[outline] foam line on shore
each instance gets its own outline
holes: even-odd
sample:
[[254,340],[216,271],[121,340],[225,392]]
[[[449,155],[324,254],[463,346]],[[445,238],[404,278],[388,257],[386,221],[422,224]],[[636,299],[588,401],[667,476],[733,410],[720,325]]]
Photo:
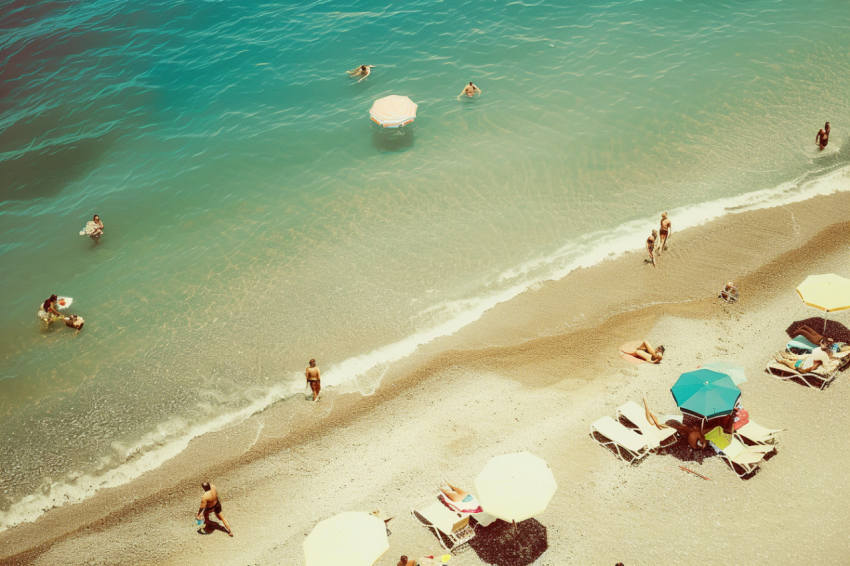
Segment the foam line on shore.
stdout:
[[[479,319],[488,310],[515,297],[541,282],[561,279],[577,268],[586,268],[628,252],[642,249],[645,234],[657,225],[658,219],[654,217],[629,222],[612,231],[590,234],[561,248],[553,254],[532,261],[497,275],[495,280],[507,287],[483,297],[449,302],[428,309],[430,313],[441,312],[443,321],[396,342],[330,366],[323,374],[323,386],[339,388],[341,392],[357,390],[366,396],[375,393],[389,365],[410,355],[420,347],[438,338],[450,335]],[[49,509],[83,501],[101,489],[123,485],[180,454],[194,438],[226,428],[266,409],[274,403],[303,391],[303,375],[294,372],[288,379],[269,388],[264,395],[240,410],[220,415],[203,424],[175,423],[175,427],[183,430],[161,430],[148,436],[130,450],[127,461],[101,475],[68,473],[70,480],[57,482],[14,503],[7,512],[0,513],[0,532],[19,524],[33,521]],[[674,234],[685,229],[702,225],[725,215],[781,206],[821,196],[850,191],[850,166],[845,166],[808,181],[808,175],[772,188],[668,211],[674,223]]]

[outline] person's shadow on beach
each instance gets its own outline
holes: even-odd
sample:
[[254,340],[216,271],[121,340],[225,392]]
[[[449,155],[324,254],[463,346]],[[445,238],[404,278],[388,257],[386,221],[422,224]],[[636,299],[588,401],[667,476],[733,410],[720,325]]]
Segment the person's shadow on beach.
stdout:
[[216,522],[211,521],[207,522],[198,529],[198,534],[203,535],[209,535],[219,530],[226,534],[229,534],[226,528],[222,525]]

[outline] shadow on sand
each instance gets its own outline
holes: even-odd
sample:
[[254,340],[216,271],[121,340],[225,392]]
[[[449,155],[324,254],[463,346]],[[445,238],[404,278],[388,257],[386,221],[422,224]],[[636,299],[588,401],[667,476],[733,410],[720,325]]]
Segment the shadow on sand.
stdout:
[[486,527],[478,526],[475,537],[468,544],[483,562],[497,566],[526,566],[535,562],[548,549],[547,528],[536,520],[532,518],[518,523],[515,529],[513,524],[498,520]]

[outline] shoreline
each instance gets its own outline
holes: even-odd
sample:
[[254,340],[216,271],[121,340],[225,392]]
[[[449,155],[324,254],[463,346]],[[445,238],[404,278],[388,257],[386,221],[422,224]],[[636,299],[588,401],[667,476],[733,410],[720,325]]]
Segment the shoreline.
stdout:
[[[526,319],[525,325],[536,328],[556,311],[558,315],[543,334],[564,332],[563,321],[568,321],[566,330],[573,324],[582,324],[611,314],[610,301],[601,301],[599,308],[591,308],[592,313],[564,311],[559,303],[538,313],[533,299],[527,306],[528,296],[541,297],[548,303],[556,303],[555,293],[540,293],[541,289],[557,288],[558,282],[571,274],[599,266],[629,253],[645,254],[642,250],[621,251],[642,241],[643,233],[653,226],[648,218],[621,225],[611,234],[597,233],[587,242],[588,248],[577,257],[561,249],[545,259],[554,266],[552,271],[488,297],[484,296],[471,300],[465,311],[450,320],[364,354],[349,358],[323,369],[325,387],[336,388],[338,394],[359,392],[369,396],[388,374],[398,374],[397,367],[413,367],[409,360],[423,360],[422,353],[432,355],[445,349],[481,347],[480,340],[457,345],[457,336],[476,335],[478,328],[506,314],[513,322],[509,325],[497,325],[484,344],[506,344],[506,338],[519,339],[514,333],[523,327],[514,322],[518,317]],[[71,482],[60,480],[52,485],[49,492],[40,495],[36,492],[12,505],[17,517],[8,511],[0,527],[13,523],[21,524],[38,517],[43,511],[58,502],[73,503],[84,501],[100,490],[120,486],[158,467],[184,450],[189,443],[205,435],[234,426],[248,416],[260,414],[276,403],[298,395],[300,381],[288,382],[282,381],[249,406],[197,426],[189,425],[183,431],[164,440],[142,439],[139,444],[154,447],[140,450],[140,455],[100,475],[77,474]],[[837,194],[850,188],[850,166],[832,166],[811,181],[804,176],[778,186],[734,197],[705,202],[673,210],[674,234],[711,222],[730,222],[741,213],[762,210],[770,203],[778,203],[778,207],[812,199],[812,195]],[[616,312],[634,309],[642,302],[616,305]],[[541,336],[539,331],[521,332],[521,338],[527,340]],[[583,299],[581,311],[589,303],[600,303],[599,298],[592,295]],[[359,380],[361,375],[374,382],[362,388]],[[512,278],[526,268],[521,265],[512,270]],[[533,320],[526,317],[526,312],[536,312]],[[559,262],[568,256],[572,258],[565,264]],[[357,375],[355,379],[339,377]],[[583,285],[579,276],[576,286]],[[663,297],[655,297],[655,301],[663,301]]]
[[[21,524],[0,534],[0,561],[18,564],[34,563],[53,546],[110,531],[155,511],[169,516],[185,514],[182,506],[189,493],[194,500],[198,476],[215,477],[220,486],[269,460],[276,460],[381,413],[383,406],[400,402],[441,375],[468,372],[497,373],[527,389],[557,387],[561,389],[580,388],[603,380],[598,376],[626,370],[606,353],[587,363],[585,350],[604,353],[629,339],[642,337],[662,317],[677,316],[696,320],[714,317],[716,292],[729,278],[739,285],[743,297],[737,308],[744,312],[753,304],[764,303],[799,283],[775,264],[816,253],[819,258],[838,252],[812,239],[818,237],[844,243],[840,250],[847,254],[848,224],[845,211],[850,209],[850,193],[844,192],[828,196],[819,196],[793,204],[732,214],[672,235],[668,252],[662,256],[657,270],[643,263],[644,252],[631,251],[588,268],[578,268],[562,279],[537,284],[533,288],[488,310],[476,321],[449,336],[436,339],[407,358],[392,365],[374,395],[367,397],[330,391],[318,405],[301,402],[300,396],[281,401],[245,420],[194,439],[183,453],[127,484],[103,490],[83,502],[54,509],[32,523]],[[247,485],[237,489],[228,484],[229,499],[249,498],[250,484],[263,484],[269,476],[248,476]],[[220,464],[206,464],[205,455],[214,450]]]

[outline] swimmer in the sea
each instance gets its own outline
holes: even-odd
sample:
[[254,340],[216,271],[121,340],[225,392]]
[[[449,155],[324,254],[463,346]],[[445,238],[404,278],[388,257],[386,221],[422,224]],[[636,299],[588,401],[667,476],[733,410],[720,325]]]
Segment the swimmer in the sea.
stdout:
[[76,329],[78,331],[82,329],[84,324],[84,319],[77,315],[69,315],[71,316],[64,317],[63,321],[67,327]]
[[357,68],[353,70],[347,72],[350,77],[362,77],[357,81],[359,82],[366,79],[371,73],[371,68],[376,67],[373,65],[362,65]]
[[819,146],[819,149],[822,150],[827,146],[830,130],[830,124],[827,120],[823,129],[819,130],[819,131],[816,137],[816,142]]
[[465,95],[469,98],[472,98],[476,93],[476,91],[479,95],[483,93],[477,86],[472,83],[474,82],[469,82],[469,84],[465,86],[461,93],[458,95],[457,99],[460,100],[461,96]]

